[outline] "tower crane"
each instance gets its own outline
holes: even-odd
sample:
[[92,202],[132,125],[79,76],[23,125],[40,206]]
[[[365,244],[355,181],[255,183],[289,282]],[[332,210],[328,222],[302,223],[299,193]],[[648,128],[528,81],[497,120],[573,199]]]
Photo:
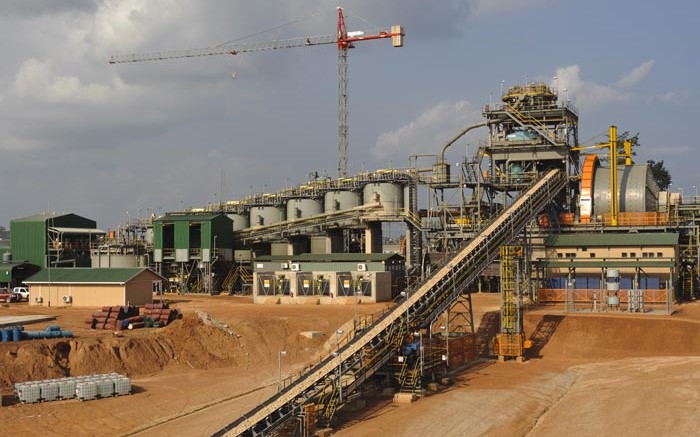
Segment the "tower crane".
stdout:
[[361,31],[347,32],[343,10],[339,5],[337,9],[337,34],[267,41],[236,44],[228,44],[192,49],[155,52],[139,54],[116,55],[110,56],[109,64],[165,60],[195,57],[221,55],[236,55],[248,52],[336,44],[338,49],[338,176],[344,178],[347,174],[348,148],[349,143],[348,128],[348,50],[355,47],[355,43],[380,39],[391,38],[393,47],[402,47],[404,34],[402,26],[398,25],[392,26],[388,29],[381,29],[372,34],[367,35]]

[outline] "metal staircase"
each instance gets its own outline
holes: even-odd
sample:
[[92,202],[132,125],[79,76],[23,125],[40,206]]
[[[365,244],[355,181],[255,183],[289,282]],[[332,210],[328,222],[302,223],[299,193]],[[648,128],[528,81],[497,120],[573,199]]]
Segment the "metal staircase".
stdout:
[[415,181],[408,184],[408,199],[404,199],[406,206],[405,212],[407,225],[409,229],[409,247],[410,251],[407,255],[410,265],[420,265],[422,256],[422,222],[420,217],[413,212],[418,210],[417,193],[417,185]]
[[539,120],[531,116],[522,113],[510,104],[504,104],[503,107],[507,115],[523,127],[531,129],[538,133],[542,137],[555,146],[559,146],[562,145],[556,142],[556,137],[548,128],[548,127]]
[[236,265],[232,266],[222,284],[221,288],[231,293],[236,290],[243,292],[252,290],[253,277],[250,269],[246,266]]
[[481,234],[461,247],[453,257],[447,259],[435,269],[433,275],[407,289],[407,296],[404,301],[369,324],[359,324],[366,329],[351,333],[344,344],[339,344],[337,351],[291,382],[266,401],[216,433],[215,436],[258,436],[267,435],[284,423],[302,413],[306,405],[315,404],[320,421],[328,423],[352,393],[395,356],[407,334],[413,331],[409,328],[425,327],[458,299],[465,289],[498,255],[500,246],[508,243],[520,233],[524,228],[568,183],[564,172],[554,169],[544,175],[498,217],[486,225]]

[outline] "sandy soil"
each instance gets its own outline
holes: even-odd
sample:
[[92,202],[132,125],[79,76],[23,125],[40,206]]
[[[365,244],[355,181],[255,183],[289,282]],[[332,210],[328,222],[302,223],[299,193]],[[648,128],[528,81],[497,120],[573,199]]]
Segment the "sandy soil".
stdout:
[[[0,383],[7,389],[11,381],[64,374],[88,373],[113,367],[134,377],[135,392],[132,396],[85,402],[67,401],[30,405],[15,404],[0,408],[3,435],[209,435],[261,401],[276,389],[278,350],[290,351],[283,361],[284,375],[298,370],[333,344],[335,329],[353,320],[354,306],[283,305],[253,305],[248,298],[222,296],[210,297],[174,297],[174,305],[182,309],[186,317],[165,329],[127,332],[124,338],[113,338],[110,333],[77,329],[91,309],[37,310],[20,303],[0,308],[0,315],[50,313],[58,315],[57,323],[76,332],[79,337],[62,347],[56,339],[13,344],[0,344]],[[485,358],[456,376],[454,383],[409,405],[392,404],[389,398],[378,397],[369,400],[370,407],[363,411],[342,413],[346,422],[335,433],[340,436],[390,435],[501,436],[545,436],[566,434],[579,436],[700,435],[695,417],[700,411],[700,337],[695,333],[700,326],[700,303],[681,305],[673,316],[565,315],[556,307],[534,308],[525,315],[526,331],[536,340],[530,361],[499,363]],[[484,340],[492,335],[499,305],[497,294],[474,295],[475,321]],[[193,312],[201,309],[231,327],[236,336],[200,324]],[[300,331],[319,330],[327,335],[313,340],[300,337]],[[385,305],[359,305],[360,313],[379,312]]]

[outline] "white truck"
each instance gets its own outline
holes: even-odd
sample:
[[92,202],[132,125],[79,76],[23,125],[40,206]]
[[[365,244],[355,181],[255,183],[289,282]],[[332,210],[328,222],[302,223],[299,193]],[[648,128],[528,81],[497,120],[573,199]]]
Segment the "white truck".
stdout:
[[16,296],[17,300],[18,301],[27,300],[28,302],[29,296],[29,292],[28,287],[24,286],[20,286],[18,287],[14,287],[12,291],[12,293]]

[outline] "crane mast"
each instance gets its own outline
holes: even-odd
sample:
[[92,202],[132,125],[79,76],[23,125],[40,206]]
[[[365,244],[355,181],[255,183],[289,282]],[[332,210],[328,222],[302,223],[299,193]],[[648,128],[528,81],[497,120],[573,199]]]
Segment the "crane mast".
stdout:
[[402,47],[404,34],[402,26],[395,25],[388,29],[381,29],[372,34],[366,35],[362,32],[347,32],[344,15],[342,7],[337,7],[337,31],[335,35],[326,35],[237,44],[228,44],[192,49],[154,52],[140,54],[112,55],[109,60],[110,64],[139,62],[222,55],[236,55],[244,53],[281,49],[336,44],[338,49],[338,177],[347,176],[348,151],[349,142],[348,113],[348,58],[347,52],[357,42],[379,39],[392,38],[392,47]]

